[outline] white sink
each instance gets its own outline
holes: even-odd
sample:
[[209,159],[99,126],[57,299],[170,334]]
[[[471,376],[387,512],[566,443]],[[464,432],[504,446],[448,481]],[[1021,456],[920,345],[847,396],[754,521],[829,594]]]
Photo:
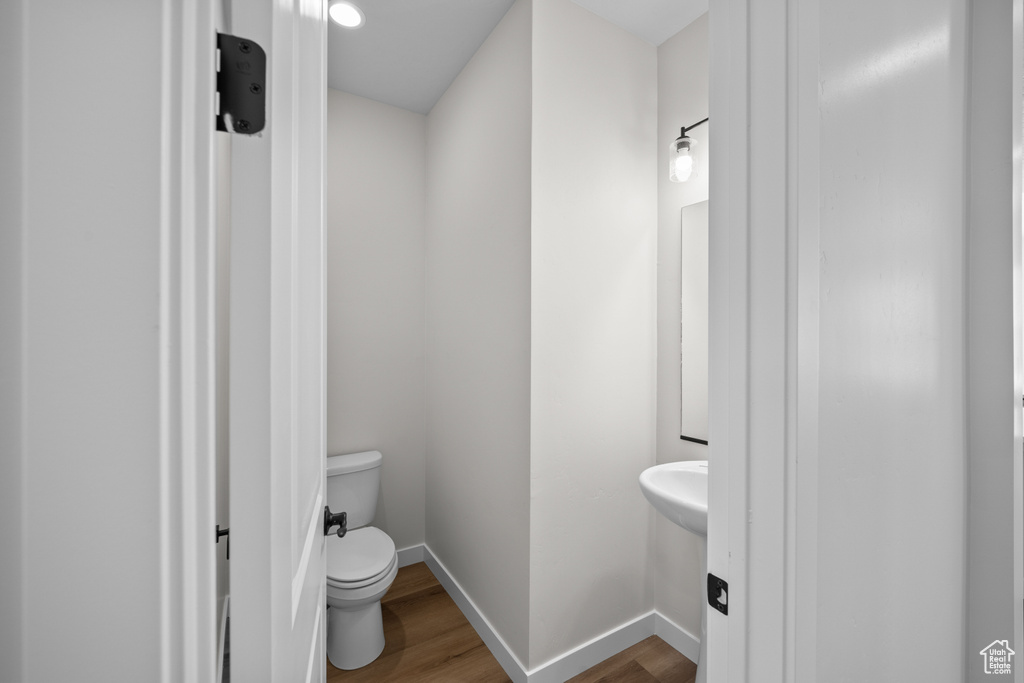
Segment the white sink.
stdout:
[[651,467],[642,472],[639,478],[639,484],[644,495],[657,511],[676,524],[703,538],[707,537],[707,521],[708,461],[687,461],[668,463]]
[[[708,461],[687,461],[667,463],[648,468],[640,474],[639,483],[644,495],[657,511],[676,524],[700,537],[702,545],[707,542]],[[706,635],[707,601],[701,600],[702,605],[700,649],[697,664],[696,683],[706,683],[706,654],[707,642]],[[701,552],[701,580],[702,584],[707,573],[706,554]]]

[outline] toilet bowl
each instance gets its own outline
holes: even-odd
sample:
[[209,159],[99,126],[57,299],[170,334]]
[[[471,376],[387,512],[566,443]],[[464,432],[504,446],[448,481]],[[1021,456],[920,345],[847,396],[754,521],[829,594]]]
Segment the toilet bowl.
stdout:
[[326,590],[328,607],[327,646],[328,657],[334,667],[346,670],[361,668],[375,660],[383,650],[385,645],[380,601],[394,581],[398,569],[397,554],[393,541],[383,532],[373,527],[365,527],[349,532],[343,539],[333,535],[327,538],[327,583]]
[[393,540],[383,531],[369,525],[373,518],[378,494],[381,454],[376,451],[327,457],[327,504],[334,510],[348,512],[348,530],[343,538],[331,533],[326,538],[327,657],[334,667],[346,670],[358,669],[371,663],[381,654],[385,645],[380,601],[392,584],[398,571],[397,553]]

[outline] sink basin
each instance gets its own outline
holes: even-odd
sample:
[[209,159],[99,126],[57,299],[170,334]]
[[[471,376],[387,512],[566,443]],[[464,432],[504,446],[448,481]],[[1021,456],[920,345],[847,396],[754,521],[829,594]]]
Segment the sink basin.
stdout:
[[[648,468],[640,474],[639,483],[644,496],[658,512],[679,526],[699,536],[706,542],[707,530],[708,461],[686,461],[668,463]],[[697,662],[696,683],[706,683],[706,670],[705,666],[707,642],[706,633],[707,601],[702,600],[701,631],[700,649]],[[701,555],[701,583],[707,571],[705,550]],[[703,585],[700,590],[707,589]]]
[[639,484],[644,495],[657,511],[676,524],[706,539],[707,533],[707,521],[708,461],[686,461],[668,463],[651,467],[643,471],[639,478]]

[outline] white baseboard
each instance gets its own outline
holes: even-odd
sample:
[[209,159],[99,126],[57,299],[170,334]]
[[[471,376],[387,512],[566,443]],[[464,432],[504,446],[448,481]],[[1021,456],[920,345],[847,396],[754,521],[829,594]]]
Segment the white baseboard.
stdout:
[[424,561],[424,550],[425,546],[422,544],[406,548],[397,550],[398,567],[400,568]]
[[655,625],[654,633],[664,641],[693,662],[698,662],[700,650],[700,639],[659,613],[654,611]]
[[655,610],[619,626],[531,670],[527,670],[457,582],[426,545],[409,548],[399,552],[399,561],[402,562],[402,552],[417,558],[400,566],[424,560],[428,567],[466,617],[513,683],[561,683],[652,635],[656,635],[695,663],[699,655],[699,639]]
[[424,546],[424,562],[459,608],[501,666],[514,683],[530,683],[525,668],[486,618],[447,570],[433,554],[428,547]]
[[587,670],[601,662],[654,634],[656,613],[652,612],[619,626],[537,667],[528,673],[528,683],[561,683]]

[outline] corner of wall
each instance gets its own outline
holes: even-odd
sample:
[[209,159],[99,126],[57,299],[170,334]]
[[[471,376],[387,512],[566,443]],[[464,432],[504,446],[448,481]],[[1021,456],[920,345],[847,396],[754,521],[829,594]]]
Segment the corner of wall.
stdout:
[[[656,48],[568,0],[537,0],[533,15],[531,354],[530,667],[536,667],[651,609],[648,561],[650,510],[639,489],[637,477],[655,458],[657,191],[656,168],[657,88]],[[609,539],[614,539],[615,553],[609,553]]]
[[[326,196],[325,257],[327,263],[326,300],[328,308],[326,353],[327,447],[329,454],[379,449],[383,455],[380,498],[374,523],[388,533],[400,549],[424,543],[426,437],[423,362],[424,334],[424,273],[426,132],[424,115],[337,90],[328,89],[326,181],[331,190]],[[398,161],[407,166],[403,173],[393,172]]]
[[[657,462],[708,459],[708,447],[680,440],[681,383],[680,370],[682,362],[680,336],[683,317],[688,314],[681,307],[681,258],[680,209],[708,199],[708,133],[713,120],[689,133],[698,141],[698,174],[685,184],[668,181],[668,148],[683,126],[691,125],[709,116],[709,75],[708,15],[704,14],[658,47],[658,263],[658,376]],[[652,555],[655,609],[691,632],[699,634],[701,599],[700,555],[704,550],[701,540],[656,514]]]
[[525,661],[528,646],[530,473],[529,469],[530,277],[530,90],[531,0],[517,0],[428,115],[425,264],[425,381],[427,405],[426,544],[517,657]]

